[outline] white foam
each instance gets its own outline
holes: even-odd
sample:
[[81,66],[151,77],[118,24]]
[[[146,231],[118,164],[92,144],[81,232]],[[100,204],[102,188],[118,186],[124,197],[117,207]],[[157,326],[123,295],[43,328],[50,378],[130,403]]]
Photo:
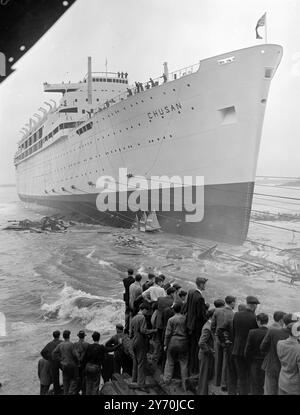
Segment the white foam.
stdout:
[[108,262],[103,260],[99,260],[99,265],[105,266],[109,266],[112,264]]
[[59,294],[57,300],[50,304],[45,303],[40,307],[44,312],[44,318],[49,319],[54,318],[63,320],[78,319],[88,330],[109,331],[113,329],[116,323],[122,322],[124,318],[124,305],[122,300],[113,298],[98,296],[87,293],[81,290],[77,290],[65,284],[65,286]]
[[6,335],[6,318],[4,313],[2,312],[0,312],[0,335],[1,337],[5,337]]

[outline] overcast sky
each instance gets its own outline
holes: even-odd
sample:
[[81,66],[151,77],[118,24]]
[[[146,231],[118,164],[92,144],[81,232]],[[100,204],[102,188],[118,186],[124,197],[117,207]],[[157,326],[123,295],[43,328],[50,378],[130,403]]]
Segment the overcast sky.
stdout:
[[[108,0],[78,0],[71,8],[15,66],[16,72],[0,85],[0,184],[16,182],[13,159],[17,144],[21,137],[19,131],[44,102],[50,98],[58,100],[60,95],[43,93],[43,82],[79,81],[87,72],[87,56],[93,56],[93,71],[104,71],[106,57],[108,62],[108,71],[128,71],[130,81],[144,81],[161,75],[166,60],[171,71],[193,64],[204,58],[261,43],[255,36],[255,27],[258,19],[267,11],[268,42],[283,45],[283,59],[272,82],[266,110],[257,174],[266,175],[300,176],[300,0]],[[264,27],[259,31],[264,34]]]

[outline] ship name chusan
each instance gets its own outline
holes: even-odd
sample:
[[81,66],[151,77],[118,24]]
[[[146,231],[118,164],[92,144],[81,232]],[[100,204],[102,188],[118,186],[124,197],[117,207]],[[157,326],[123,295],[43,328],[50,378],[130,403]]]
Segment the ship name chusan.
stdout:
[[178,111],[182,109],[182,106],[180,102],[177,102],[177,103],[169,105],[163,106],[165,107],[158,108],[155,110],[147,113],[148,117],[150,120],[154,118],[155,117],[163,116],[174,111]]

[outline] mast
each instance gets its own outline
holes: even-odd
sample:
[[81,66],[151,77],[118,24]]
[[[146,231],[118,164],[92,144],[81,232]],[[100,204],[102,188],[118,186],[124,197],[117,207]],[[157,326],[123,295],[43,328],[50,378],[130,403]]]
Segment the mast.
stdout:
[[91,105],[92,105],[92,67],[91,58],[89,55],[88,60],[88,77],[87,81],[88,95],[88,104]]

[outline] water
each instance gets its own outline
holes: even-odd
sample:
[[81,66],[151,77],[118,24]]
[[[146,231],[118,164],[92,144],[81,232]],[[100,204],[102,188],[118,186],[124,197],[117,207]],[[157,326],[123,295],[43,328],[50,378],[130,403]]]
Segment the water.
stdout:
[[[186,289],[192,288],[195,277],[204,270],[208,275],[209,280],[205,297],[208,302],[229,294],[237,296],[239,302],[245,302],[245,295],[257,295],[261,301],[260,310],[271,314],[276,309],[291,311],[300,311],[299,282],[292,287],[284,277],[267,271],[252,272],[245,264],[228,259],[208,260],[197,260],[197,252],[184,238],[179,241],[173,237],[162,233],[151,235],[129,230],[81,224],[71,228],[65,233],[40,233],[0,231],[0,323],[6,325],[0,329],[0,381],[3,385],[0,394],[38,394],[39,388],[37,373],[37,364],[42,347],[50,340],[52,331],[56,329],[71,329],[71,340],[75,341],[78,330],[83,328],[88,332],[88,341],[93,330],[99,330],[103,340],[113,333],[116,322],[123,322],[124,308],[122,299],[123,287],[122,280],[128,267],[133,267],[144,273],[151,267],[180,283]],[[19,201],[14,187],[0,187],[0,227],[6,224],[8,220],[25,219],[37,220],[53,211],[38,207],[33,210]],[[251,224],[248,237],[256,241],[284,248],[300,248],[300,234]],[[280,263],[285,260],[278,252],[266,247],[257,249],[254,245],[245,243],[243,247],[233,247],[221,243],[217,247],[236,256],[249,251],[258,256],[268,256],[269,260]],[[129,234],[139,239],[138,255],[123,255],[122,248],[116,246],[120,237]],[[259,200],[254,209],[262,210],[277,211],[297,213],[300,206],[271,202],[262,207]],[[182,247],[191,251],[191,256],[180,260],[166,258],[169,248]],[[300,222],[287,222],[269,221],[264,223],[300,229]],[[261,193],[272,194],[273,189],[260,189]],[[289,190],[290,194],[300,197],[300,191]]]

